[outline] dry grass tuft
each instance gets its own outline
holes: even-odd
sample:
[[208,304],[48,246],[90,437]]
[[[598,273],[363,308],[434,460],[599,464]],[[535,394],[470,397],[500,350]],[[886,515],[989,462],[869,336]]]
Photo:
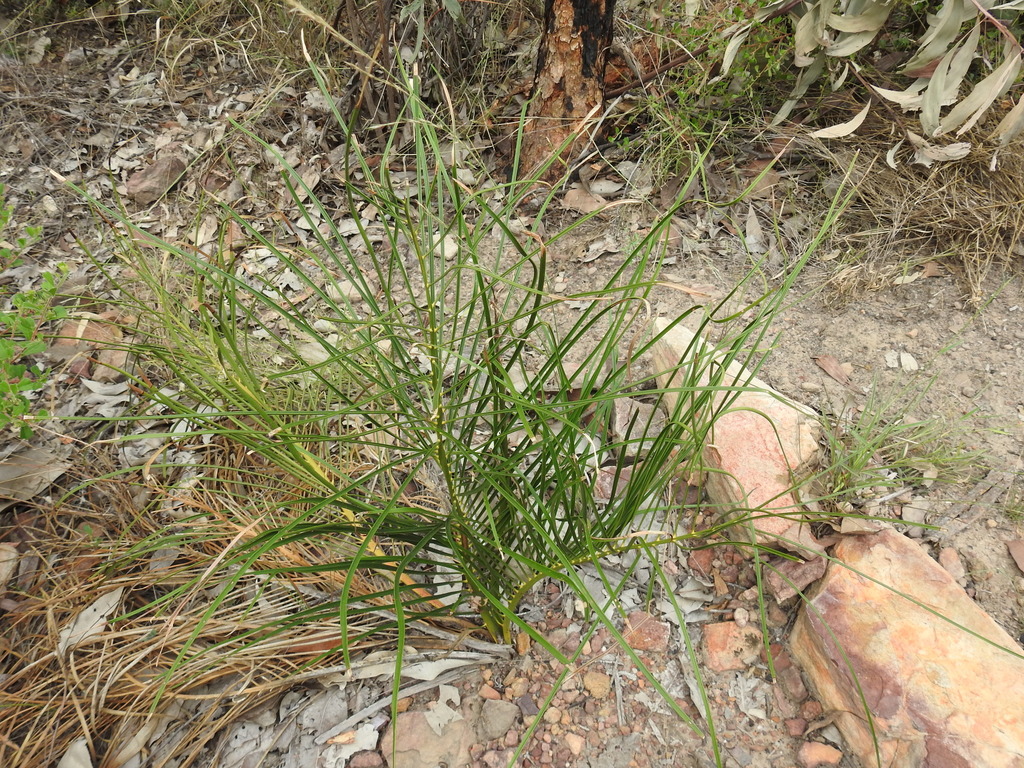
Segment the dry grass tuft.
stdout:
[[[199,464],[161,477],[158,467],[147,467],[80,487],[61,504],[18,514],[6,539],[19,542],[21,565],[14,590],[3,599],[4,629],[0,647],[0,764],[8,768],[39,768],[55,765],[75,742],[83,738],[95,765],[114,766],[148,744],[155,764],[190,765],[224,746],[216,742],[234,722],[275,701],[287,690],[344,670],[337,602],[347,573],[331,568],[346,542],[286,543],[258,555],[246,574],[226,560],[240,543],[251,541],[298,511],[293,502],[302,493],[292,479],[273,474],[259,456],[221,441],[193,447],[203,454]],[[352,580],[346,626],[348,650],[357,658],[367,651],[396,645],[395,618],[381,598],[367,597],[385,585],[357,576]],[[77,644],[60,640],[84,609],[120,589],[120,596],[100,630]],[[454,647],[456,635],[411,621],[405,640],[420,649]],[[114,456],[91,454],[79,458],[91,476],[116,467]],[[390,697],[390,682],[384,682],[380,696]]]
[[1018,269],[1024,262],[1024,145],[1020,141],[1001,149],[964,137],[973,144],[969,155],[961,160],[938,162],[930,167],[910,163],[913,152],[905,146],[899,150],[896,170],[886,164],[886,155],[897,141],[889,133],[870,137],[858,136],[839,146],[815,142],[810,150],[832,165],[837,179],[852,167],[856,194],[846,214],[836,244],[851,257],[834,280],[840,294],[881,287],[919,264],[935,260],[954,273],[971,302],[984,301],[983,281],[995,270]]

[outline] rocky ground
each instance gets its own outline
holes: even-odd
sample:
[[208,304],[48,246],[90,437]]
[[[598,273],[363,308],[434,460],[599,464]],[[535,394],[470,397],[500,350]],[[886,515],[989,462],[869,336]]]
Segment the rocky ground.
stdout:
[[[537,632],[573,661],[566,667],[526,635],[514,639],[514,657],[466,666],[400,699],[398,719],[370,704],[390,696],[390,686],[367,682],[357,691],[325,676],[240,719],[198,755],[196,765],[239,766],[500,766],[504,765],[639,768],[658,766],[864,766],[828,679],[835,671],[814,670],[808,645],[791,651],[791,631],[804,604],[779,581],[761,604],[752,560],[735,547],[717,547],[666,552],[661,566],[673,579],[684,622],[658,588],[648,597],[650,570],[639,569],[609,618],[631,652],[584,612],[573,594],[546,583],[529,597],[523,611]],[[949,429],[948,451],[970,448],[979,456],[967,472],[926,457],[906,486],[863,495],[857,510],[887,519],[900,544],[939,564],[947,578],[923,568],[890,575],[898,592],[913,593],[922,579],[957,606],[961,594],[994,619],[1006,637],[965,608],[964,625],[999,642],[1020,642],[1024,629],[1024,554],[1011,555],[1024,536],[1021,476],[1024,426],[1024,287],[1018,274],[993,274],[982,305],[970,302],[955,264],[931,262],[882,279],[873,291],[844,292],[832,248],[811,259],[778,323],[779,338],[759,373],[774,389],[840,423],[861,417],[882,426],[924,418]],[[101,297],[100,277],[85,255],[103,247],[96,231],[105,225],[59,179],[68,178],[102,201],[124,200],[136,222],[156,235],[201,244],[217,236],[217,221],[190,208],[202,190],[225,192],[254,221],[274,221],[284,195],[271,160],[250,144],[246,169],[225,165],[219,148],[233,135],[228,119],[249,120],[330,197],[332,165],[318,92],[280,81],[276,98],[264,101],[267,84],[238,57],[211,59],[200,51],[153,57],[107,31],[73,27],[22,41],[31,56],[0,61],[0,175],[16,224],[39,224],[45,234],[26,264],[3,274],[6,283],[28,288],[59,261],[70,265],[71,286]],[[654,315],[674,318],[697,303],[723,298],[762,256],[757,278],[771,283],[788,258],[757,221],[773,210],[773,194],[801,196],[796,174],[750,204],[743,248],[736,232],[704,212],[681,213],[652,308]],[[595,218],[552,253],[553,290],[567,295],[599,284],[621,264],[631,242],[650,222],[649,208]],[[954,682],[988,696],[961,703],[995,713],[1000,699],[1018,700],[1012,676],[1020,659],[1005,653],[1001,660],[969,668],[974,680]],[[116,391],[83,389],[89,371],[58,366],[54,381],[60,409],[117,407]],[[898,668],[893,675],[942,675],[951,653],[938,629],[917,638],[913,623],[893,646],[913,640],[926,671]],[[1024,722],[1010,710],[998,726],[1003,752],[976,765],[1018,765],[1024,758]],[[774,562],[803,589],[822,589],[825,561],[820,558],[806,566]],[[993,742],[977,721],[946,712],[947,730]],[[36,446],[67,458],[71,449],[52,433],[43,433]],[[913,679],[905,679],[885,695],[913,699]],[[586,202],[575,195],[557,216],[575,216]],[[134,764],[158,765],[157,741]],[[817,529],[823,545],[837,545],[837,531]],[[3,452],[8,465],[25,447],[12,442]],[[583,573],[598,596],[602,588],[594,573]],[[911,762],[896,765],[968,765],[964,762]],[[794,223],[794,238],[815,222]],[[851,628],[850,647],[866,639]],[[166,198],[162,192],[181,174],[183,178]],[[897,715],[887,710],[878,716],[895,724]]]

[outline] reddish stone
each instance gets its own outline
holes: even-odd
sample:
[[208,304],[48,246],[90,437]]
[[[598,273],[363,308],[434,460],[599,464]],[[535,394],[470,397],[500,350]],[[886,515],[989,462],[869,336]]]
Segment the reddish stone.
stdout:
[[641,611],[635,611],[628,616],[628,629],[623,636],[633,650],[643,650],[659,652],[667,651],[670,629],[666,622],[660,621],[648,613]]
[[[754,377],[736,361],[727,366],[720,385],[747,387],[742,391],[720,391],[713,398],[715,408],[721,408],[703,451],[703,458],[709,470],[704,486],[711,501],[727,514],[737,510],[754,510],[753,514],[742,513],[738,534],[765,544],[778,544],[794,551],[822,552],[802,515],[803,508],[793,492],[793,477],[803,476],[818,460],[818,444],[821,428],[818,418],[810,409],[792,402]],[[716,353],[711,343],[678,324],[669,329],[669,321],[659,318],[654,321],[655,333],[667,331],[652,347],[651,352],[660,387],[666,390],[665,399],[670,410],[675,408],[679,379],[696,377],[698,386],[710,386],[708,357]],[[687,382],[686,389],[692,388],[694,382]]]
[[709,547],[701,549],[693,550],[688,555],[687,562],[690,569],[698,574],[706,577],[710,575],[713,560],[715,559],[715,548]]
[[799,670],[796,667],[790,666],[781,670],[777,670],[779,682],[781,683],[787,694],[794,702],[801,702],[808,697],[808,693],[804,684]]
[[787,732],[791,737],[796,738],[802,737],[806,730],[807,722],[801,718],[789,718],[785,720]]
[[801,768],[819,768],[823,766],[836,766],[842,759],[843,753],[832,746],[819,742],[805,742],[801,747],[798,754],[798,760]]
[[351,768],[379,768],[384,765],[384,761],[380,753],[376,751],[362,751],[354,754],[349,758],[348,765]]
[[823,708],[818,701],[810,700],[803,703],[800,708],[800,713],[803,718],[809,721],[812,721],[822,716],[823,712]]
[[709,668],[718,672],[733,670],[742,670],[757,660],[762,643],[760,627],[753,625],[739,627],[735,621],[704,625],[704,647]]
[[797,561],[787,560],[768,570],[766,580],[768,590],[780,604],[795,597],[798,593],[802,592],[810,585],[825,575],[828,560],[822,557],[815,557],[805,561]]
[[[826,709],[837,712],[835,722],[850,748],[866,766],[876,764],[876,742],[884,765],[956,768],[1021,768],[1024,758],[1024,650],[968,597],[949,574],[909,539],[890,529],[873,534],[846,537],[836,546],[834,561],[807,608],[802,610],[791,636],[791,649]],[[864,713],[865,701],[872,716],[873,732]]]

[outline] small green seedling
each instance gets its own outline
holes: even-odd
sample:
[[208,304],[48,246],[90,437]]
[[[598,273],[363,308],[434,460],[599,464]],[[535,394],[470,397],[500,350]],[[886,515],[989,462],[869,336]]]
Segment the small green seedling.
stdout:
[[[18,292],[12,285],[0,287],[0,369],[0,431],[16,428],[20,437],[26,439],[32,436],[31,421],[49,417],[45,410],[37,409],[29,394],[44,387],[48,379],[48,370],[30,358],[46,350],[46,342],[41,331],[49,322],[66,317],[67,309],[52,304],[60,283],[66,275],[68,269],[62,264],[54,271],[44,272],[38,288]],[[0,268],[4,272],[23,263],[22,254],[40,237],[41,231],[39,227],[29,227],[11,243],[2,238],[10,219],[12,209],[3,202],[4,187],[0,184]]]

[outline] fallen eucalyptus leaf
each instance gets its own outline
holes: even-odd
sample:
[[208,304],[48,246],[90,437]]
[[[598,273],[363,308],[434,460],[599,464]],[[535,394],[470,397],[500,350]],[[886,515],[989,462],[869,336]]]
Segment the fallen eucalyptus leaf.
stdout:
[[82,610],[71,623],[60,630],[58,637],[57,653],[62,656],[69,650],[100,635],[106,627],[107,618],[116,610],[124,591],[122,587],[102,595],[91,604]]
[[871,102],[869,101],[853,118],[845,122],[830,127],[817,130],[810,134],[811,137],[822,139],[839,138],[847,136],[855,132],[863,123],[870,110]]

